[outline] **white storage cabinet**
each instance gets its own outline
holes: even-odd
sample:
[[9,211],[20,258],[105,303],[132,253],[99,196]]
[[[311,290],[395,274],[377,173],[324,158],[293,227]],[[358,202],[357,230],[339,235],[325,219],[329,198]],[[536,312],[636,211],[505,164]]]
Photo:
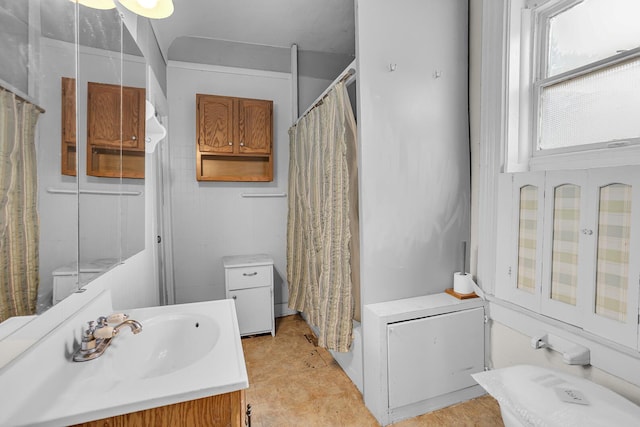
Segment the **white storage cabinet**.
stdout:
[[366,405],[382,426],[387,425],[477,397],[485,393],[470,375],[484,370],[485,342],[485,329],[484,302],[480,298],[460,300],[445,293],[437,294],[366,305],[363,310],[364,338],[364,399]]
[[270,333],[275,336],[274,304],[273,291],[273,259],[267,255],[245,255],[223,257],[223,263],[225,271],[225,278],[226,298],[233,299],[235,302],[240,334],[242,336],[266,333]]

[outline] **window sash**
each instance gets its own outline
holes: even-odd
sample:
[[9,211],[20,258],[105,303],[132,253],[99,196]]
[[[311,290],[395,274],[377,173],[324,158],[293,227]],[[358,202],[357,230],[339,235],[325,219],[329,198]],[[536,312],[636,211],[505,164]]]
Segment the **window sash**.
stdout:
[[[640,150],[640,138],[628,138],[618,141],[603,141],[598,143],[582,144],[568,147],[539,149],[539,142],[541,127],[541,97],[545,89],[610,67],[640,57],[640,47],[613,55],[608,57],[564,72],[547,78],[549,27],[551,18],[571,8],[583,0],[566,0],[564,1],[548,1],[537,7],[533,6],[533,31],[531,55],[531,67],[535,70],[532,74],[531,91],[531,122],[532,127],[530,145],[531,160],[533,160],[565,153],[573,153],[606,148],[615,148],[623,146],[637,146]],[[522,33],[520,37],[526,37]]]
[[607,148],[614,148],[626,146],[640,146],[640,137],[634,138],[627,138],[617,141],[604,141],[596,143],[583,144],[566,147],[541,149],[539,147],[539,142],[541,131],[542,101],[541,101],[544,89],[559,85],[579,77],[587,76],[593,73],[640,58],[640,47],[596,62],[586,65],[546,79],[539,79],[534,82],[532,90],[534,94],[532,101],[534,105],[532,111],[538,112],[533,116],[533,131],[531,152],[533,157],[540,157],[571,152],[584,151]]

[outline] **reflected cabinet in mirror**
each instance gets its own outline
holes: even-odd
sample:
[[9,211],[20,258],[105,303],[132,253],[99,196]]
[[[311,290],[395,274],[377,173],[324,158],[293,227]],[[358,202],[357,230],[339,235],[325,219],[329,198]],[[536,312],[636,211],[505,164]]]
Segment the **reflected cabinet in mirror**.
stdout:
[[[0,0],[0,82],[2,98],[0,109],[1,166],[0,177],[2,211],[9,212],[9,218],[2,218],[3,228],[0,237],[0,259],[3,275],[0,281],[0,322],[11,316],[39,313],[61,300],[113,266],[144,249],[144,134],[146,67],[144,58],[124,25],[117,9],[97,10],[66,0]],[[26,117],[27,108],[37,109],[24,123],[9,122],[7,117]],[[7,132],[11,126],[20,132]]]

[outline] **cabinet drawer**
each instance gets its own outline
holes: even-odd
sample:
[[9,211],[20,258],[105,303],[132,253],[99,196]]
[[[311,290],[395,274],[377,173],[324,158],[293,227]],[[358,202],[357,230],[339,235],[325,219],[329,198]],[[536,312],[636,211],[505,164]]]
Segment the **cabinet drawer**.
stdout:
[[249,288],[263,286],[270,286],[272,282],[272,266],[268,265],[264,266],[253,266],[238,268],[232,268],[227,270],[227,285],[229,290]]

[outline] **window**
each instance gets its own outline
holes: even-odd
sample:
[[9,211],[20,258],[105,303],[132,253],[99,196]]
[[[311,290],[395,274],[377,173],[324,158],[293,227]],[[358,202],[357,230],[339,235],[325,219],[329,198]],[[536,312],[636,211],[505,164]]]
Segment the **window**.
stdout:
[[544,1],[516,0],[510,3],[509,33],[508,106],[509,116],[506,124],[508,141],[508,171],[544,170],[565,168],[568,160],[587,159],[571,167],[589,168],[598,160],[588,156],[596,150],[618,150],[617,157],[608,159],[609,165],[640,164],[640,122],[637,117],[640,106],[640,25],[636,24],[640,12],[640,2],[636,0],[552,0]]

